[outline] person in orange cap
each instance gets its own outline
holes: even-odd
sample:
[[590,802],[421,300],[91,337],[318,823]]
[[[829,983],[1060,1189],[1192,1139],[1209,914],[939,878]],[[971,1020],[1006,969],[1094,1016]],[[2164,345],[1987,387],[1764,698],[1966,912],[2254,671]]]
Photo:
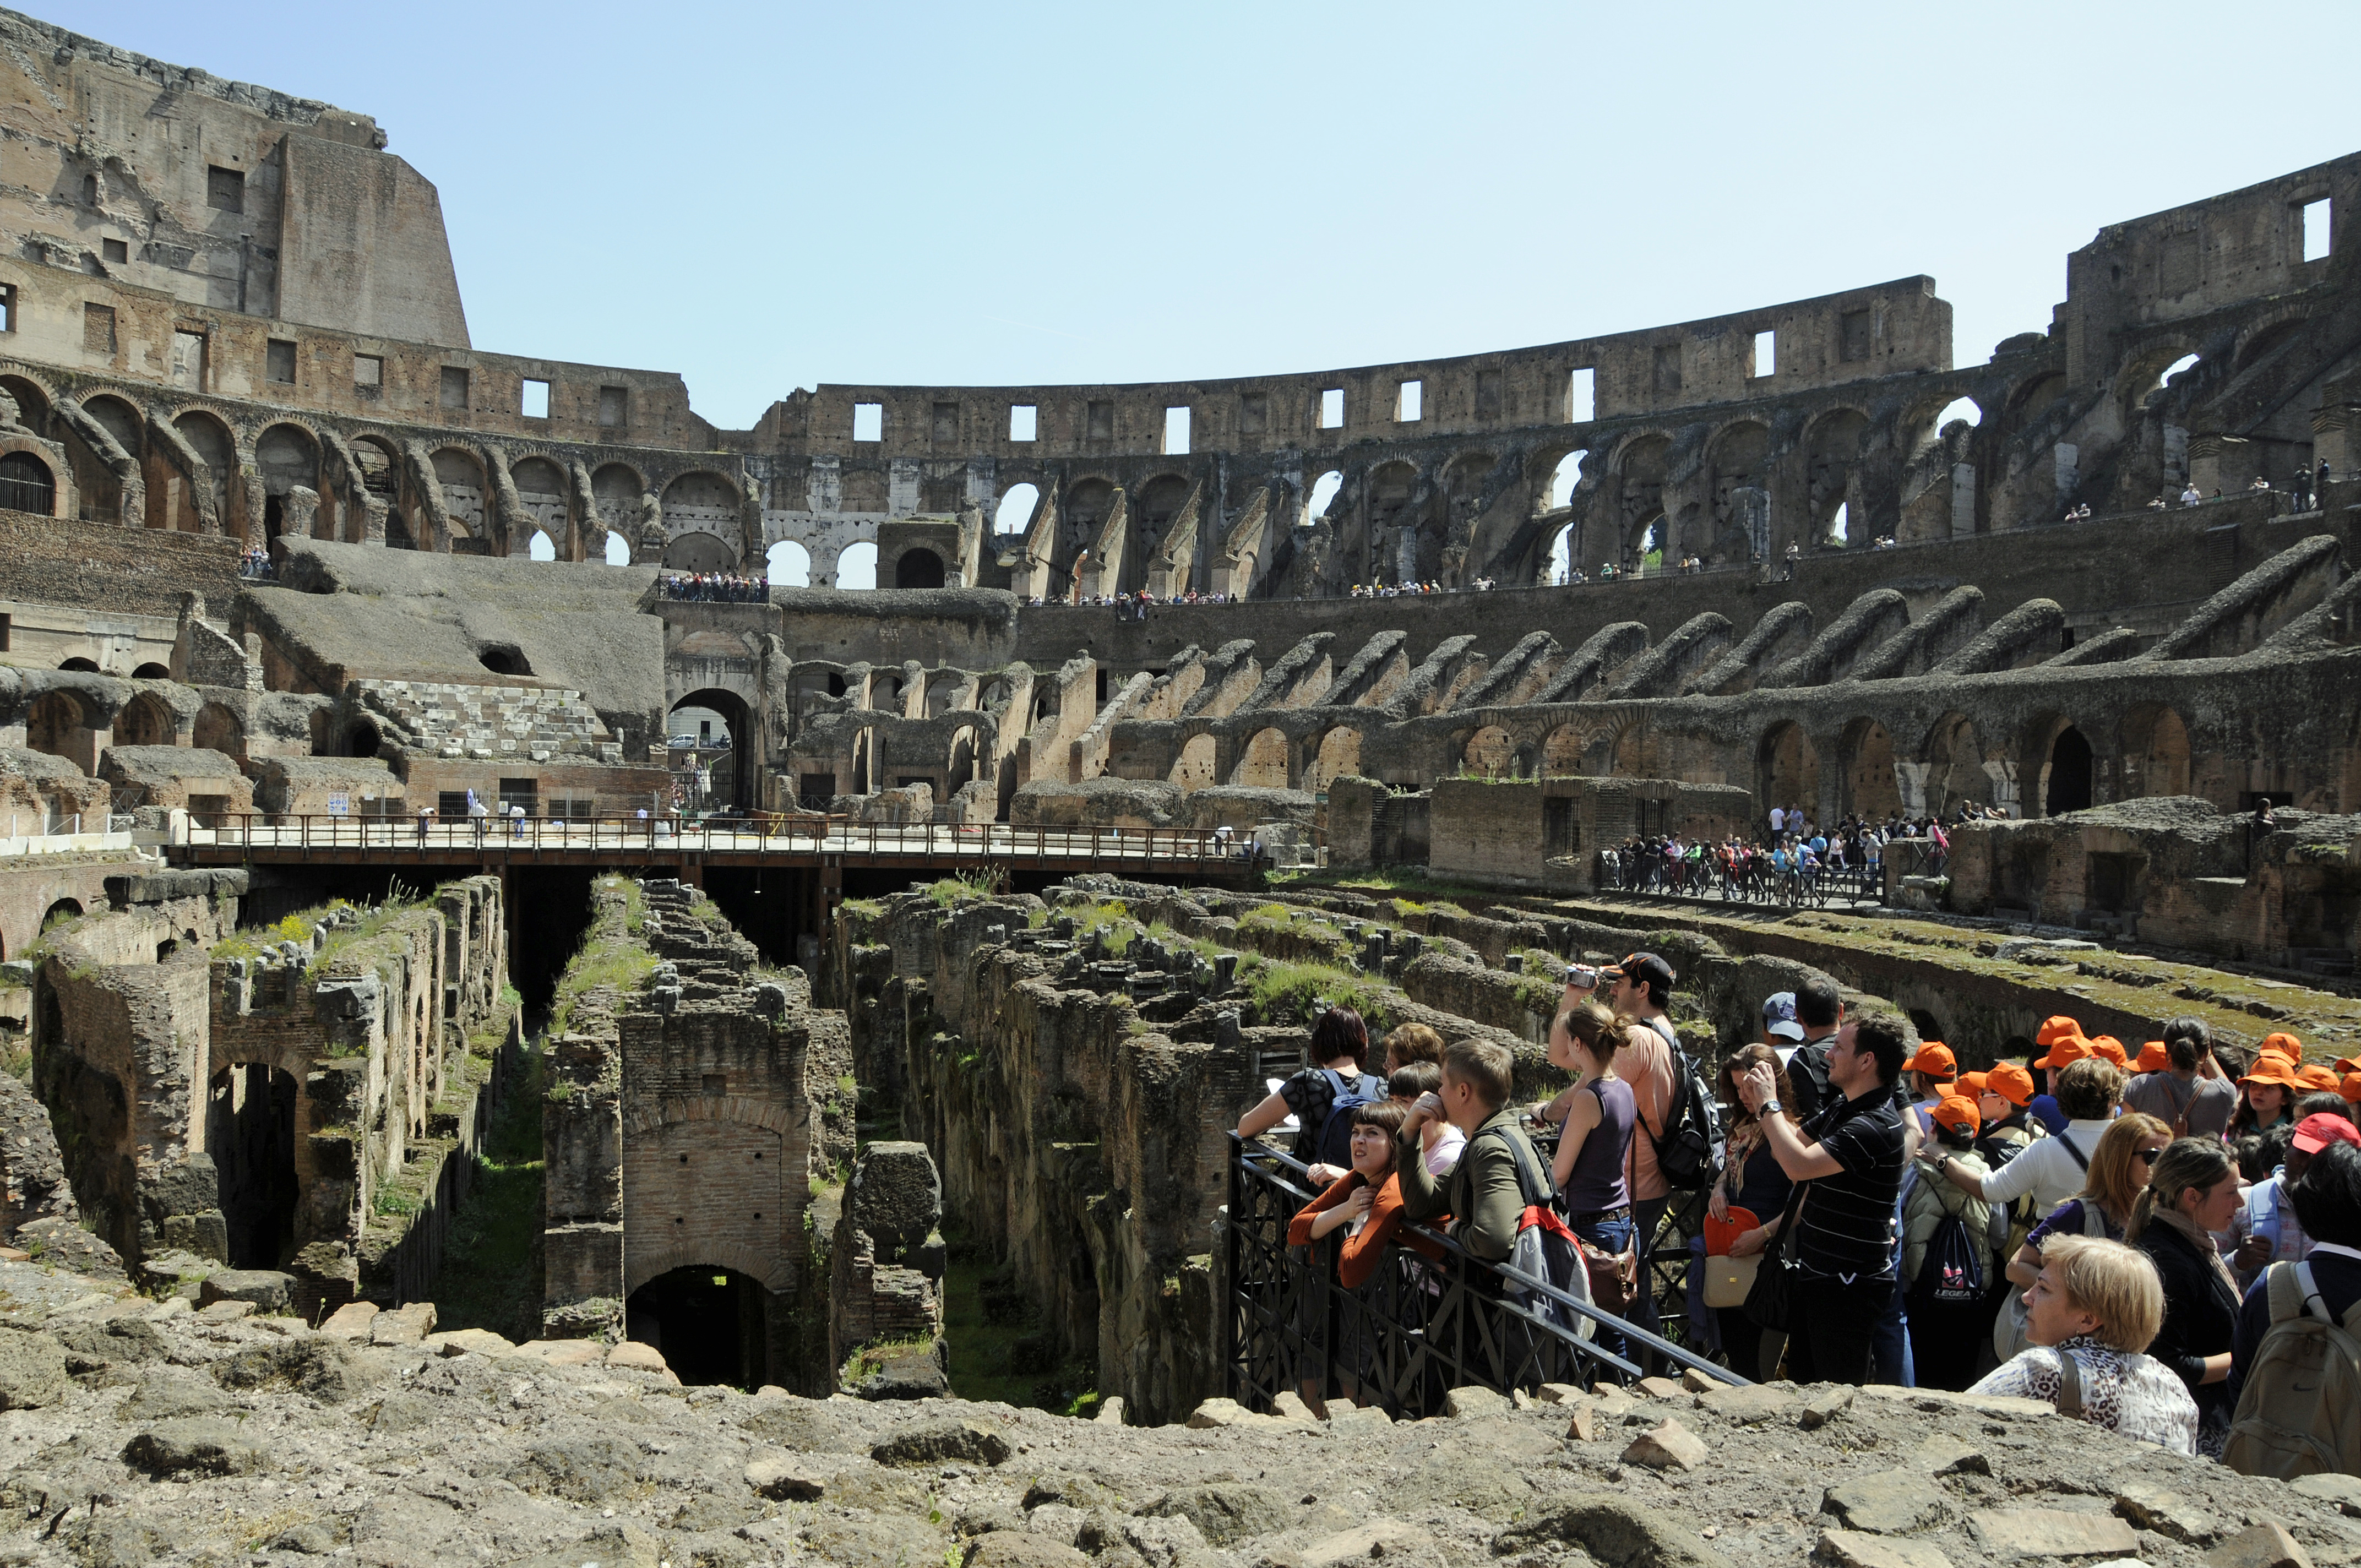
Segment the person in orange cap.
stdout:
[[2284,1123],[2292,1124],[2292,1104],[2301,1086],[2289,1059],[2271,1051],[2260,1055],[2248,1073],[2237,1080],[2242,1098],[2225,1135],[2232,1142],[2250,1133],[2265,1133]]
[[2089,1041],[2092,1054],[2110,1061],[2119,1068],[2129,1070],[2131,1064],[2130,1056],[2125,1047],[2116,1037],[2107,1035],[2101,1035]]
[[2349,1106],[2361,1112],[2361,1072],[2351,1072],[2345,1075],[2340,1081],[2339,1091]]
[[[1902,1286],[1906,1294],[1907,1324],[1917,1386],[1960,1391],[1973,1380],[1978,1354],[1988,1337],[1989,1316],[1983,1302],[1991,1281],[2000,1271],[2000,1261],[1991,1249],[1992,1207],[1965,1190],[1947,1182],[1920,1179],[1911,1184],[1904,1203]],[[1960,1168],[1982,1179],[1988,1168],[1973,1146],[1982,1123],[1978,1108],[1966,1097],[1954,1093],[1940,1097],[1928,1111],[1932,1140],[1951,1155]],[[1941,1249],[1933,1245],[1939,1235],[1958,1236],[1961,1230],[1966,1251],[1948,1241]],[[1961,1222],[1957,1232],[1942,1225],[1948,1217]]]
[[2036,1035],[2036,1044],[2047,1049],[2060,1041],[2068,1039],[2081,1040],[2086,1037],[2079,1022],[2064,1015],[2054,1015],[2043,1021]]
[[2131,1070],[2137,1074],[2145,1074],[2168,1070],[2170,1059],[2169,1048],[2161,1038],[2145,1042],[2130,1064]]
[[1955,1056],[1940,1041],[1926,1041],[1905,1064],[1905,1072],[1916,1098],[1912,1108],[1917,1117],[1922,1134],[1930,1129],[1929,1113],[1947,1095],[1951,1093],[1958,1076]]
[[[2221,1137],[2240,1101],[2239,1092],[2213,1058],[2210,1030],[2202,1019],[2180,1015],[2165,1023],[2161,1040],[2144,1047],[2137,1065],[2143,1069],[2125,1089],[2125,1108],[2154,1116],[2174,1129],[2175,1136]],[[2167,1059],[2160,1068],[2147,1068],[2151,1052],[2160,1047]]]
[[2258,1055],[2275,1053],[2284,1057],[2291,1062],[2301,1063],[2303,1057],[2303,1045],[2296,1036],[2283,1032],[2275,1032],[2265,1036],[2257,1048]]
[[2295,1075],[2301,1090],[2304,1094],[2319,1092],[2337,1092],[2340,1081],[2339,1075],[2331,1068],[2315,1064],[2299,1067]]

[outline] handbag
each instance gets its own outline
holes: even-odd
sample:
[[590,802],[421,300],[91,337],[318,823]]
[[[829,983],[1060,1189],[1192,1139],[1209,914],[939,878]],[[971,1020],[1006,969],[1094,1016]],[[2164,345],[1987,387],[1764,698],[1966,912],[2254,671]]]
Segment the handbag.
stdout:
[[1624,1315],[1638,1295],[1638,1256],[1636,1245],[1619,1254],[1609,1253],[1577,1236],[1576,1244],[1585,1265],[1594,1305],[1619,1317]]
[[1703,1296],[1705,1306],[1716,1310],[1744,1307],[1754,1289],[1763,1255],[1757,1254],[1750,1256],[1709,1256],[1702,1263],[1705,1269]]
[[1806,1182],[1795,1182],[1781,1222],[1781,1233],[1773,1250],[1763,1255],[1769,1266],[1759,1266],[1743,1304],[1749,1319],[1768,1332],[1785,1332],[1788,1329],[1789,1303],[1795,1265],[1797,1218],[1806,1195]]

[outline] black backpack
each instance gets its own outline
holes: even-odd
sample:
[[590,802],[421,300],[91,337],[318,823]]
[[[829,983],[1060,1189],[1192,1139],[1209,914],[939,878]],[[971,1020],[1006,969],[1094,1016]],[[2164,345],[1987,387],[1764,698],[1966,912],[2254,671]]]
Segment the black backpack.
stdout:
[[[1649,1132],[1660,1173],[1672,1190],[1693,1190],[1708,1184],[1721,1174],[1724,1151],[1718,1099],[1701,1071],[1673,1038],[1666,1041],[1673,1064],[1674,1091],[1662,1135]],[[1660,1038],[1669,1032],[1659,1029]]]
[[1909,1299],[1912,1302],[1937,1305],[1981,1302],[1985,1289],[1984,1247],[1959,1216],[1946,1213],[1938,1222],[1927,1245],[1916,1277],[1912,1283]]
[[[1332,1090],[1332,1106],[1324,1122],[1318,1127],[1308,1163],[1319,1163],[1344,1169],[1351,1166],[1351,1113],[1359,1107],[1378,1102],[1387,1097],[1385,1081],[1367,1072],[1359,1074],[1353,1088],[1347,1089],[1340,1073],[1329,1069],[1321,1069]],[[1374,1080],[1377,1091],[1369,1091]]]

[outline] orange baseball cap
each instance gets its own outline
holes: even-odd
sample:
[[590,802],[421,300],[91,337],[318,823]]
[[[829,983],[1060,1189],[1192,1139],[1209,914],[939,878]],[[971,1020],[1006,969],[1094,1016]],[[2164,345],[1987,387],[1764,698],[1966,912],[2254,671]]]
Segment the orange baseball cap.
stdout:
[[2144,1043],[2132,1064],[2134,1070],[2143,1073],[2167,1070],[2170,1064],[2169,1052],[2166,1043],[2160,1040],[2150,1040]]
[[2028,1105],[2034,1097],[2034,1081],[2027,1069],[2015,1063],[2004,1062],[1996,1066],[1984,1074],[1984,1091],[1998,1095],[2019,1108]]
[[2043,1022],[2037,1032],[2036,1043],[2046,1048],[2063,1039],[2083,1039],[2085,1035],[2077,1020],[2062,1015],[2053,1015]]
[[2290,1033],[2275,1032],[2264,1036],[2257,1048],[2259,1053],[2276,1053],[2286,1057],[2292,1061],[2301,1061],[2303,1054],[2302,1042]]
[[2314,1064],[2301,1067],[2296,1072],[2297,1082],[2306,1091],[2339,1091],[2339,1077],[2332,1069]]
[[1989,1072],[1982,1070],[1961,1073],[1957,1080],[1957,1089],[1960,1093],[1972,1098],[1989,1091]]
[[2361,1058],[2339,1058],[2333,1065],[2334,1069],[2341,1074],[2361,1072]]
[[2090,1041],[2092,1054],[2102,1058],[2121,1068],[2128,1068],[2130,1064],[2129,1054],[2122,1043],[2112,1036],[2102,1035]]
[[1938,1124],[1963,1129],[1971,1133],[1977,1131],[1981,1124],[1980,1112],[1974,1102],[1961,1095],[1945,1096],[1930,1113],[1931,1119]]
[[2287,1060],[2275,1053],[2259,1057],[2252,1069],[2236,1081],[2242,1085],[2258,1083],[2279,1086],[2291,1091],[2299,1090],[2303,1087]]
[[2076,1036],[2059,1039],[2049,1047],[2048,1053],[2033,1065],[2043,1069],[2054,1070],[2096,1055],[2090,1041]]
[[2347,1101],[2348,1104],[2361,1103],[2361,1073],[2351,1073],[2345,1076],[2340,1084],[2339,1092]]
[[1923,1042],[1917,1052],[1905,1064],[1905,1070],[1922,1073],[1948,1082],[1957,1077],[1956,1058],[1948,1047],[1938,1041]]

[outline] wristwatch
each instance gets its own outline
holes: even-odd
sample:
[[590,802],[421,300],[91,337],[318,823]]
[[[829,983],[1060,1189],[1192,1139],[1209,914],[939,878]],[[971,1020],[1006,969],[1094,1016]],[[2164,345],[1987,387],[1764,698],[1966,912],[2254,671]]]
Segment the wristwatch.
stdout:
[[1784,1108],[1775,1097],[1763,1102],[1755,1113],[1759,1120],[1763,1116],[1781,1113]]

